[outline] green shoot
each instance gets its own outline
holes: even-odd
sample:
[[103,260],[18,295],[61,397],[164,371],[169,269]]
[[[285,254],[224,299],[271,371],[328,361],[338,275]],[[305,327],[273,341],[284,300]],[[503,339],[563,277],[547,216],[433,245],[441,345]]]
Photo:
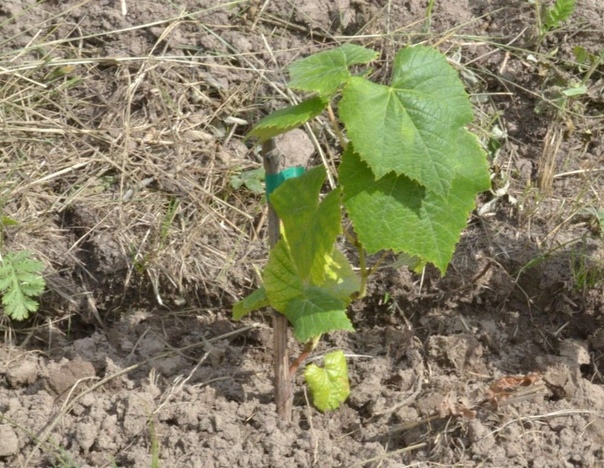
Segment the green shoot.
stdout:
[[154,421],[152,415],[149,419],[149,433],[151,445],[151,454],[152,458],[151,463],[151,468],[160,468],[160,444],[159,439],[157,435]]
[[583,247],[578,253],[573,253],[571,261],[571,267],[574,287],[577,292],[584,294],[598,284],[604,280],[604,265],[602,262],[590,257],[585,248]]
[[166,245],[167,240],[169,235],[170,228],[177,214],[178,209],[179,205],[179,200],[175,197],[170,197],[170,198],[166,212],[161,224],[159,243],[159,250],[163,249]]
[[423,30],[426,33],[430,31],[432,20],[432,16],[434,4],[434,0],[428,0],[428,4],[426,10],[425,17],[425,21],[424,25]]

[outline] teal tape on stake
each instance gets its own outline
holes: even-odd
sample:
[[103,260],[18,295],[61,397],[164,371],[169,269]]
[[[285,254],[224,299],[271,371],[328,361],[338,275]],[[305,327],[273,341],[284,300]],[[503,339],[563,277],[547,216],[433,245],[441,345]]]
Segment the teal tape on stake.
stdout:
[[277,174],[268,174],[265,179],[266,185],[266,193],[267,199],[271,193],[282,184],[285,180],[301,176],[305,172],[305,168],[301,166],[296,166],[285,169]]

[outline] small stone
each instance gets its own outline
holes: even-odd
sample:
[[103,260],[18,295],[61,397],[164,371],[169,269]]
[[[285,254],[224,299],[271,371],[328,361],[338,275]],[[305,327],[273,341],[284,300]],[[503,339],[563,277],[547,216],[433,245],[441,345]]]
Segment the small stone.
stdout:
[[95,376],[95,370],[92,364],[89,362],[81,360],[77,360],[68,362],[55,369],[49,370],[48,381],[48,385],[51,390],[58,395],[61,395],[68,390],[81,379]]
[[99,431],[97,425],[92,422],[79,423],[76,429],[75,437],[77,442],[83,451],[88,451],[92,446],[96,440],[98,436]]
[[283,168],[299,166],[306,167],[311,157],[315,153],[315,148],[313,143],[309,136],[302,129],[295,129],[275,138],[276,148],[282,156],[281,161]]
[[19,451],[19,440],[17,435],[13,428],[9,425],[5,424],[0,426],[0,457],[6,457],[16,455]]
[[24,361],[9,369],[6,374],[9,384],[14,388],[30,385],[34,383],[38,377],[38,367],[32,361]]
[[560,342],[560,355],[568,359],[572,365],[581,366],[579,365],[589,364],[591,360],[588,349],[587,343],[577,340],[567,339]]

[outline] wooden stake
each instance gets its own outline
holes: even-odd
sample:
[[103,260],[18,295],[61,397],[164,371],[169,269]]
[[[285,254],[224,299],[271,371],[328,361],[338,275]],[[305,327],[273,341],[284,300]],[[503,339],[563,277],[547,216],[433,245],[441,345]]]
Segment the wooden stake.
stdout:
[[[274,355],[274,393],[278,416],[282,421],[291,422],[292,404],[293,399],[292,384],[289,371],[289,366],[288,339],[289,327],[287,318],[283,315],[273,310]],[[279,173],[279,156],[276,151],[276,146],[273,140],[271,139],[263,143],[262,150],[263,159],[266,175]],[[269,244],[271,248],[276,244],[280,236],[280,221],[269,201],[268,206],[269,211],[268,220]]]

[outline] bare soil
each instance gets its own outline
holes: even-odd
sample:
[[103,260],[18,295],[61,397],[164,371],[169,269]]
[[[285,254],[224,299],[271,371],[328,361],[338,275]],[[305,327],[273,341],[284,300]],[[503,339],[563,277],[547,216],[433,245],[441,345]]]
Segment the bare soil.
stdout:
[[[518,0],[463,0],[436,3],[428,30],[425,1],[287,0],[217,2],[206,0],[172,2],[88,0],[34,1],[4,0],[0,6],[0,188],[3,214],[20,222],[4,232],[3,249],[29,249],[46,262],[48,289],[38,313],[24,324],[3,320],[4,339],[0,347],[0,466],[149,467],[400,467],[405,466],[604,467],[604,243],[597,213],[604,208],[604,80],[602,63],[577,58],[576,47],[596,56],[603,49],[604,7],[600,0],[579,0],[572,19],[540,38],[534,4]],[[403,268],[381,270],[365,298],[350,311],[357,333],[334,333],[323,340],[313,359],[336,347],[348,353],[352,395],[338,411],[322,415],[309,404],[301,376],[297,376],[292,424],[278,421],[273,403],[271,318],[258,313],[240,323],[230,320],[231,305],[255,287],[267,252],[263,195],[230,187],[231,176],[261,165],[256,151],[243,135],[261,116],[286,104],[284,67],[297,58],[350,40],[382,52],[374,77],[387,81],[391,59],[399,48],[421,41],[438,46],[458,68],[476,105],[475,131],[489,148],[494,191],[482,195],[444,278],[428,267],[420,276]],[[319,147],[326,152],[334,138],[320,124],[313,128]],[[587,92],[563,101],[563,90],[584,83]],[[291,340],[294,356],[301,347]],[[321,164],[316,152],[310,164]]]

